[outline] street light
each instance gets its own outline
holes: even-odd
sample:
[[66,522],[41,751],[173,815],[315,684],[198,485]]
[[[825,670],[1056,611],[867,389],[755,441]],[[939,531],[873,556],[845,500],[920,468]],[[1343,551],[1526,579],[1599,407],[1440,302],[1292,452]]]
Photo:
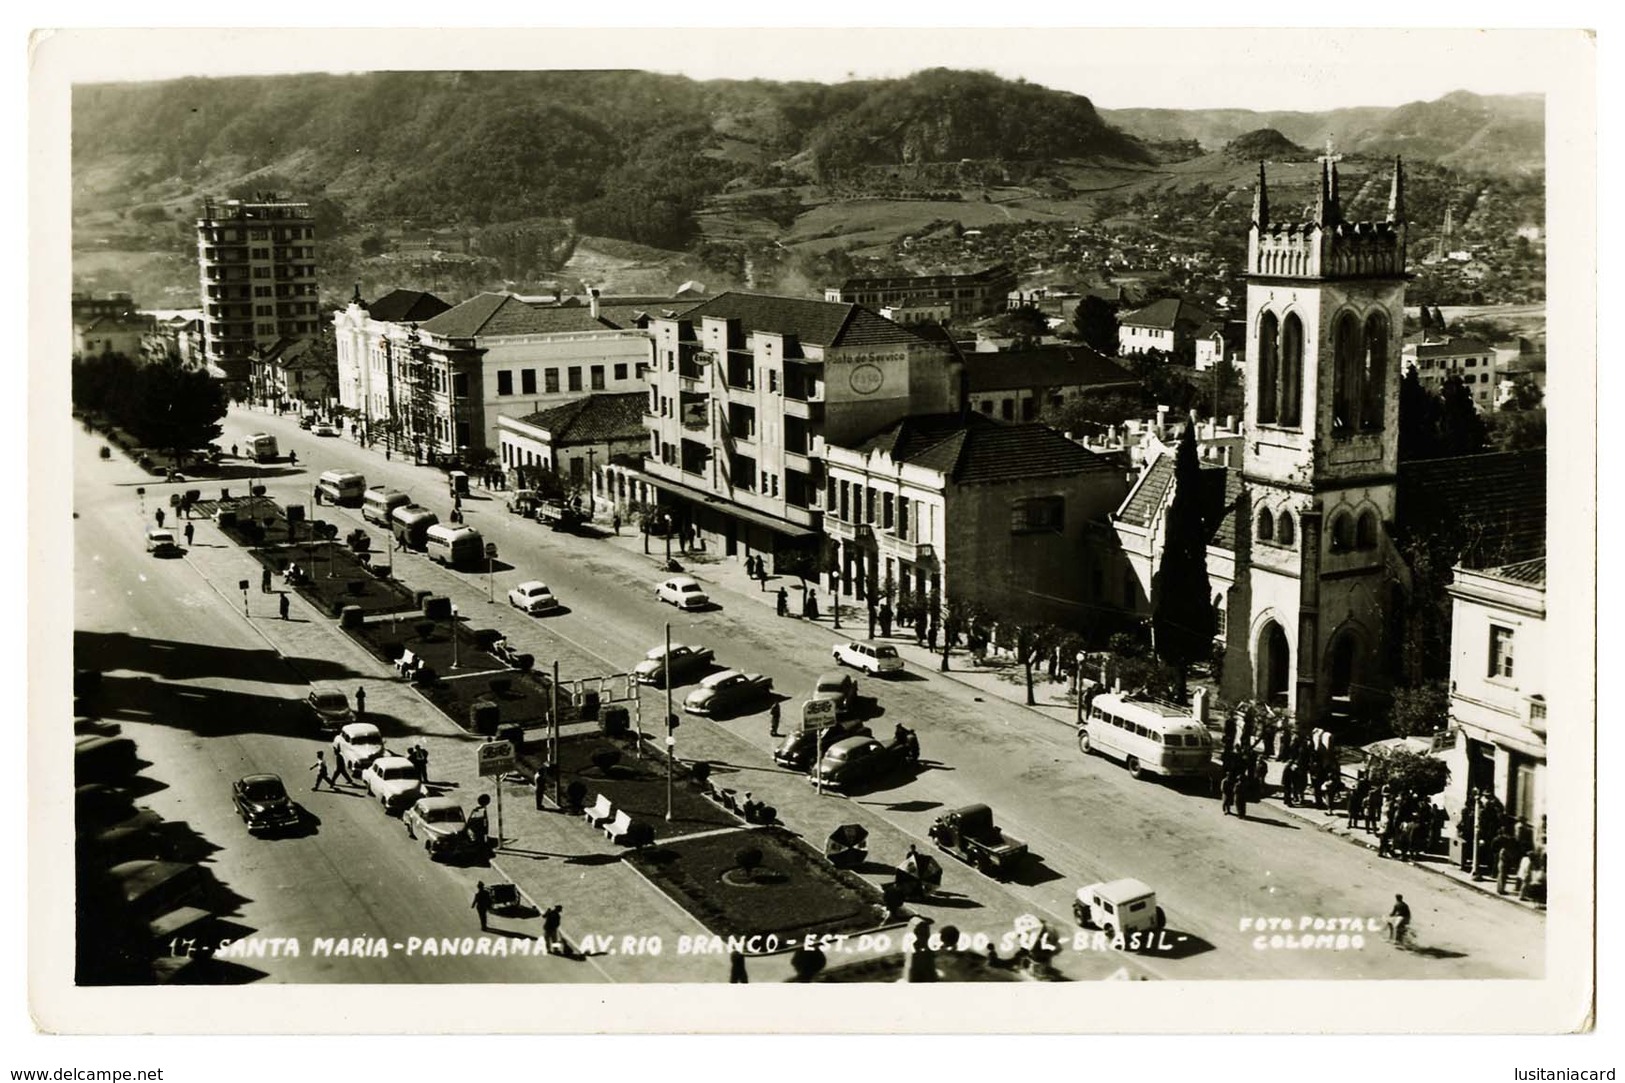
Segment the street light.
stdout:
[[[670,823],[672,816],[672,786],[673,764],[675,757],[675,741],[674,732],[677,721],[672,709],[672,687],[673,683],[668,667],[664,673],[664,688],[666,712],[666,741],[667,763],[666,807],[665,820]],[[669,621],[664,625],[665,665],[669,667],[671,653],[671,630]]]
[[453,670],[460,668],[459,661],[459,654],[457,621],[458,617],[456,605],[451,605],[450,609],[451,617],[450,628],[453,645],[453,661],[451,666]]

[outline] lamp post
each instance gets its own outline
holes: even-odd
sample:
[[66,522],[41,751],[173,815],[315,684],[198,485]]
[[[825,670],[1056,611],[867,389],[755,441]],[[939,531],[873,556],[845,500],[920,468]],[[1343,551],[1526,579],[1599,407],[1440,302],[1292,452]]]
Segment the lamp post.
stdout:
[[[675,756],[675,744],[674,727],[676,719],[672,709],[672,681],[668,670],[663,681],[666,711],[666,748],[667,756],[666,809],[665,818],[668,823],[672,818],[672,785],[673,763]],[[666,622],[664,628],[665,658],[669,667],[671,644],[670,622]]]
[[494,604],[494,560],[497,554],[497,548],[494,542],[486,544],[485,549],[488,565],[488,604]]
[[451,616],[450,629],[453,645],[453,661],[451,666],[452,670],[460,669],[457,621],[458,617],[456,606],[452,605],[450,609]]
[[672,519],[670,513],[668,512],[662,514],[662,519],[665,549],[665,561],[669,568],[671,561],[671,535]]

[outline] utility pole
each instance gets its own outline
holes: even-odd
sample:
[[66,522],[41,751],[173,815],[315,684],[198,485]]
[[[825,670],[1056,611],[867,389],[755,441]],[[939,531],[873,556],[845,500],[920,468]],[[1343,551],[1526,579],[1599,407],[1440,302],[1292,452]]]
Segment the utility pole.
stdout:
[[[673,761],[675,757],[674,715],[672,709],[672,681],[668,668],[664,682],[667,733],[666,740],[667,764],[666,807],[665,820],[670,823],[672,817],[672,787]],[[665,625],[664,641],[665,645],[665,659],[668,666],[671,654],[671,630],[669,620]],[[666,541],[669,549],[669,529]]]
[[560,772],[558,768],[558,691],[559,671],[557,658],[552,664],[552,678],[550,686],[549,737],[549,766],[553,773],[554,802],[556,807],[562,808],[560,793]]

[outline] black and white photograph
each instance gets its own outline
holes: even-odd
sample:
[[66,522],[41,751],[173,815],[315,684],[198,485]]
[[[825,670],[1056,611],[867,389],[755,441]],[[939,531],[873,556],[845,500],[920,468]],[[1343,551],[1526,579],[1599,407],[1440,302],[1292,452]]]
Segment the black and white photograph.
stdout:
[[1597,814],[1595,44],[1583,30],[750,28],[620,29],[544,30],[142,29],[36,32],[29,106],[34,153],[29,346],[29,1011],[46,1033],[1323,1032],[1577,1033],[1594,1026]]

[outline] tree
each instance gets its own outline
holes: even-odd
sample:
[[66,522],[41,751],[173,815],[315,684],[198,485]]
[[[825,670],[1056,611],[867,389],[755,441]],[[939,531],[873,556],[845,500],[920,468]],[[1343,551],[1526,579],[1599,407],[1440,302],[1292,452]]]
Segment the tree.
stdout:
[[1082,343],[1107,356],[1117,356],[1119,348],[1119,322],[1111,304],[1098,296],[1087,295],[1080,302],[1074,314],[1074,325]]
[[1449,780],[1450,772],[1446,762],[1434,756],[1407,748],[1400,747],[1374,752],[1367,762],[1367,777],[1375,785],[1387,785],[1397,792],[1426,798],[1442,792]]
[[1500,408],[1501,413],[1537,410],[1543,406],[1543,392],[1530,375],[1524,373],[1513,380],[1511,397]]
[[1011,337],[1013,349],[1025,349],[1035,347],[1041,338],[1049,333],[1048,320],[1035,306],[1024,305],[989,320],[988,331],[996,337]]
[[1488,426],[1474,403],[1472,394],[1458,376],[1451,375],[1444,383],[1440,391],[1439,440],[1441,454],[1452,456],[1476,454],[1484,450],[1488,443]]
[[1395,736],[1402,737],[1430,735],[1442,731],[1449,723],[1449,695],[1443,682],[1432,681],[1415,687],[1394,689],[1389,714],[1389,726]]
[[1417,371],[1411,367],[1405,373],[1400,383],[1398,457],[1401,462],[1433,458],[1439,455],[1437,430],[1440,405],[1437,397],[1421,384]]
[[225,394],[219,382],[201,370],[183,368],[177,363],[164,362],[143,367],[138,371],[136,413],[130,420],[130,426],[146,444],[170,450],[179,458],[181,452],[203,447],[218,438],[222,431],[221,422],[227,411]]
[[1546,446],[1547,415],[1544,408],[1516,411],[1503,411],[1496,415],[1490,435],[1495,447],[1502,451],[1517,451]]
[[745,847],[735,853],[734,857],[736,866],[745,873],[746,879],[753,879],[755,871],[762,863],[764,856],[763,851],[756,847]]
[[1214,633],[1214,618],[1206,560],[1207,536],[1202,513],[1200,463],[1197,453],[1194,423],[1187,423],[1176,453],[1174,493],[1166,518],[1162,558],[1154,587],[1152,626],[1155,651],[1176,673],[1176,698],[1183,703],[1186,695],[1186,675],[1189,665],[1210,658]]

